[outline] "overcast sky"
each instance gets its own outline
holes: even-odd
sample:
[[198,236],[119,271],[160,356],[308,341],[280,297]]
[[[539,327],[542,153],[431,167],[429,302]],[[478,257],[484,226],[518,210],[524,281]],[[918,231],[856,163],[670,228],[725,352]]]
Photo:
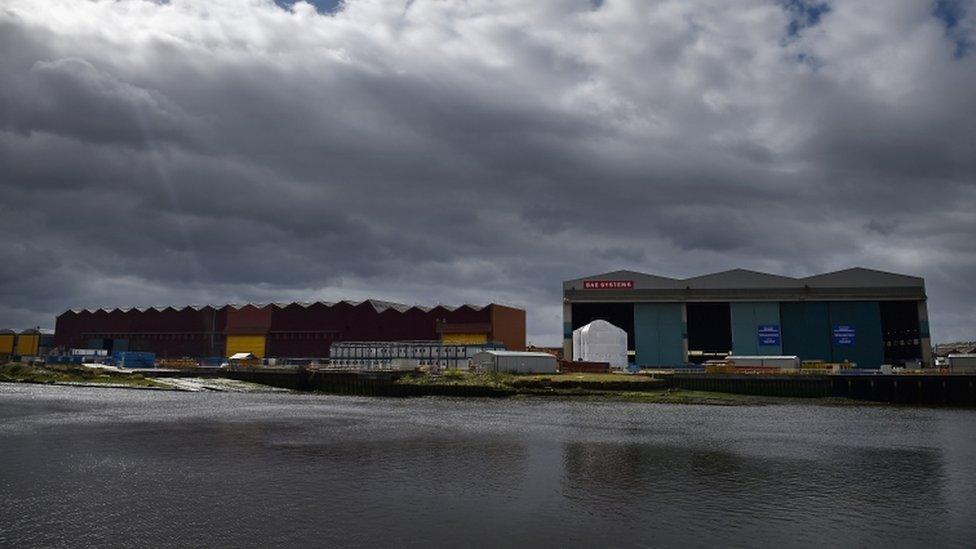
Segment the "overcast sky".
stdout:
[[976,338],[976,2],[969,0],[734,1],[722,0],[355,0],[328,2],[0,0],[0,327],[54,326],[54,316],[67,308],[377,298],[415,304],[508,303],[528,310],[530,343],[555,345],[561,340],[561,281],[622,268],[682,277],[739,267],[799,276],[859,265],[926,277],[934,341]]

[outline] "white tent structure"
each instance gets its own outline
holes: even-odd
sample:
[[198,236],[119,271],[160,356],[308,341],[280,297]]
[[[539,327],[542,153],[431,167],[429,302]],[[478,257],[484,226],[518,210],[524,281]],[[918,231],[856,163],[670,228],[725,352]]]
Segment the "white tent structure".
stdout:
[[595,320],[573,331],[573,360],[592,362],[608,362],[611,368],[626,369],[628,365],[627,344],[627,332],[604,320]]

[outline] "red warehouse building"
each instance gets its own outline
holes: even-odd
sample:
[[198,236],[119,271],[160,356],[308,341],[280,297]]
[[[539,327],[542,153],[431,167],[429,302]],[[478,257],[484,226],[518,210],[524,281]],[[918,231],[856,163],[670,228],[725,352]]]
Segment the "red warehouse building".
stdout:
[[57,317],[54,344],[63,348],[96,348],[114,351],[151,351],[164,358],[228,356],[238,352],[250,352],[259,357],[328,357],[331,343],[339,341],[386,341],[427,340],[458,344],[501,343],[508,350],[525,350],[525,310],[499,305],[447,307],[420,307],[375,300],[361,302],[261,304],[151,308],[69,310]]

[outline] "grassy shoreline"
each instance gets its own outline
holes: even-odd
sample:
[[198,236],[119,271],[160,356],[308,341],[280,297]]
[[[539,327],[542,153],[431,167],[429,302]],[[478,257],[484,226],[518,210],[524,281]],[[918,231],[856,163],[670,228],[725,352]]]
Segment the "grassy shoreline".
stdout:
[[[808,398],[765,396],[686,390],[669,387],[664,380],[638,375],[610,374],[562,374],[526,375],[471,373],[452,371],[438,375],[424,374],[411,374],[398,379],[395,384],[420,389],[414,396],[444,396],[450,398],[478,398],[441,390],[454,387],[473,389],[476,395],[480,389],[493,393],[488,396],[525,400],[558,400],[599,403],[619,402],[641,404],[709,405],[720,406],[758,406],[784,404],[844,406],[877,404],[840,398]],[[107,371],[68,365],[33,366],[17,363],[8,363],[0,367],[0,382],[92,387],[163,390],[182,390],[170,384],[136,373]],[[315,391],[321,394],[343,394]]]
[[427,374],[409,375],[399,379],[395,383],[419,388],[462,387],[480,388],[497,391],[510,398],[525,399],[558,399],[588,402],[629,402],[634,403],[742,406],[789,404],[842,406],[870,404],[837,397],[811,398],[766,396],[687,390],[669,387],[667,381],[641,375],[615,374],[558,374],[526,375],[471,373],[454,371],[436,375]]
[[0,382],[47,384],[73,386],[138,388],[145,389],[172,389],[168,386],[157,382],[138,373],[121,373],[74,366],[60,365],[33,366],[19,363],[7,363],[0,368]]

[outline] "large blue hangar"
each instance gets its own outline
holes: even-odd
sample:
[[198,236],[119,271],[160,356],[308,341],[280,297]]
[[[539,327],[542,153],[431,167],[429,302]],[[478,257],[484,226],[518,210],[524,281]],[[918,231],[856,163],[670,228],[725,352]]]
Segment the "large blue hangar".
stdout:
[[678,279],[628,271],[618,271],[563,282],[564,352],[567,357],[572,354],[572,331],[599,318],[610,322],[627,331],[629,360],[641,366],[670,366],[701,362],[730,355],[798,355],[803,361],[850,362],[861,368],[877,368],[881,365],[932,364],[924,282],[922,278],[861,268],[855,268],[801,278],[795,278],[739,269],[683,279]]

